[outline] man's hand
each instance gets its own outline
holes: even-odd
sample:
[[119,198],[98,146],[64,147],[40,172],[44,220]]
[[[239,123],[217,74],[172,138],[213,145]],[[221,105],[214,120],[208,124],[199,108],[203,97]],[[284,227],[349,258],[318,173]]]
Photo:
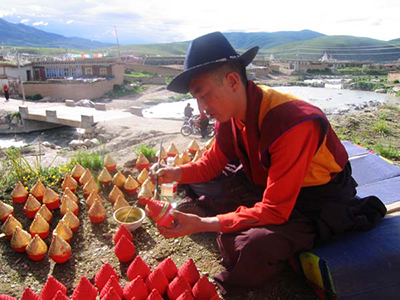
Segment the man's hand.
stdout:
[[150,172],[151,179],[154,183],[156,179],[158,176],[158,180],[159,184],[165,183],[169,183],[175,181],[179,182],[181,179],[182,173],[180,168],[178,167],[163,167],[157,170],[157,164],[154,164],[151,169]]
[[188,235],[200,232],[216,232],[220,231],[221,226],[217,217],[212,217],[202,218],[196,215],[184,213],[173,209],[170,213],[174,219],[174,223],[168,227],[158,226],[158,230],[164,237],[168,238],[179,237]]

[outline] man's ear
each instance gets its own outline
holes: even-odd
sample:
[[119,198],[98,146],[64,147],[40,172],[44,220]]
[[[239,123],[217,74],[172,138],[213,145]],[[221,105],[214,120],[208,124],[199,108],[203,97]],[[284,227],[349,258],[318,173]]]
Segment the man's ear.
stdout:
[[239,86],[240,82],[240,77],[238,73],[234,72],[231,72],[227,74],[225,79],[229,87],[231,87],[235,92]]

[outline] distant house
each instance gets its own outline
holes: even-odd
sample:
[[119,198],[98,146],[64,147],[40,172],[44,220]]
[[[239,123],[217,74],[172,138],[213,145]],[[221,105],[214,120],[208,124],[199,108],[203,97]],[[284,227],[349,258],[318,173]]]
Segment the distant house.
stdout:
[[21,79],[23,82],[32,80],[33,69],[31,63],[21,63],[18,68],[18,62],[5,60],[1,56],[0,63],[0,89],[6,84],[10,87],[10,94],[18,94],[18,86]]
[[388,80],[386,81],[390,82],[394,82],[396,80],[400,81],[400,72],[389,72],[388,75]]

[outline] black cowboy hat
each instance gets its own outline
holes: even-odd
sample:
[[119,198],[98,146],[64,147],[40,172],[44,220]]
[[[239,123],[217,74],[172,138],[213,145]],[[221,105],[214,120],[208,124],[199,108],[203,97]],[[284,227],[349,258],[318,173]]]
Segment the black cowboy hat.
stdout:
[[194,77],[204,72],[220,66],[229,61],[241,61],[245,67],[253,60],[259,49],[258,45],[252,48],[241,55],[238,54],[226,38],[221,32],[214,32],[197,38],[192,41],[187,51],[184,66],[184,71],[173,78],[167,87],[168,90],[180,93],[189,93],[189,84]]

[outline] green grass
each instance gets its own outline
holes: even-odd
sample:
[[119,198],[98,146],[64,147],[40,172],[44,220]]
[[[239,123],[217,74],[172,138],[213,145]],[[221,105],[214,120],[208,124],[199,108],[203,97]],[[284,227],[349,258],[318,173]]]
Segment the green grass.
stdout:
[[380,144],[376,144],[373,150],[380,155],[389,159],[398,159],[400,154],[400,151],[397,149],[393,148],[392,144],[387,147],[384,146]]
[[148,73],[140,72],[130,72],[132,73],[128,73],[124,74],[124,76],[131,77],[141,77],[145,78],[154,77],[154,75]]
[[139,146],[138,148],[134,150],[135,155],[138,157],[140,153],[144,153],[142,154],[151,162],[155,160],[156,151],[155,148],[147,145],[142,145],[144,144],[140,145]]
[[377,122],[376,123],[374,127],[373,126],[373,131],[381,133],[390,134],[391,132],[386,122],[382,120],[381,120]]
[[91,170],[98,171],[102,170],[104,166],[104,161],[105,153],[104,148],[102,151],[98,152],[89,152],[84,150],[80,150],[76,152],[75,153],[71,159],[69,165],[69,166],[72,170],[73,165],[79,164],[83,166],[81,167],[88,168]]

